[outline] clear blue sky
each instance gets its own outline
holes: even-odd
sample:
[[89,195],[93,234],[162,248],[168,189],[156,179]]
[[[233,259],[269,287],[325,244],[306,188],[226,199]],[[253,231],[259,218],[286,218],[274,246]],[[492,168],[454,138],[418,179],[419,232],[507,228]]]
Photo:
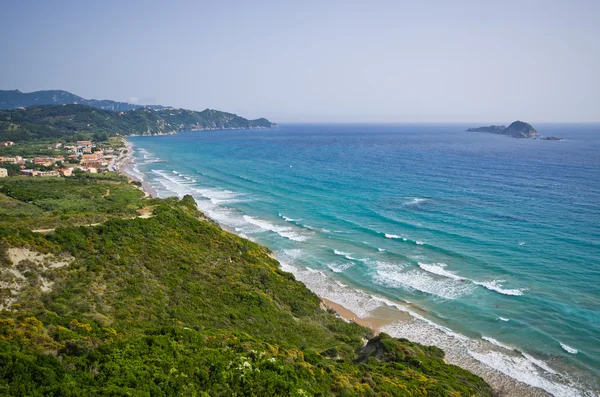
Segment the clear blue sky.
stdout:
[[600,0],[442,1],[341,1],[334,0],[276,1],[23,1],[4,2],[0,18],[0,88],[27,91],[62,88],[87,98],[155,103],[195,109],[213,108],[235,112],[246,117],[266,117],[278,122],[305,121],[419,122],[474,121],[507,123],[517,119],[532,121],[600,121]]

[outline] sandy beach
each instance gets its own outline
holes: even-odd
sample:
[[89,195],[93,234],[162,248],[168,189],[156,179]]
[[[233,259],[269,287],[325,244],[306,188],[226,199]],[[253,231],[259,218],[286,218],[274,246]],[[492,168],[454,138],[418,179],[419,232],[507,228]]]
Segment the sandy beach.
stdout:
[[142,184],[140,188],[147,196],[152,197],[157,197],[157,194],[154,188],[149,184],[145,182],[140,178],[133,174],[130,169],[135,164],[135,160],[133,157],[133,145],[124,138],[122,138],[123,143],[126,149],[125,153],[119,156],[114,165],[115,171],[122,175],[126,177],[131,181],[141,182]]

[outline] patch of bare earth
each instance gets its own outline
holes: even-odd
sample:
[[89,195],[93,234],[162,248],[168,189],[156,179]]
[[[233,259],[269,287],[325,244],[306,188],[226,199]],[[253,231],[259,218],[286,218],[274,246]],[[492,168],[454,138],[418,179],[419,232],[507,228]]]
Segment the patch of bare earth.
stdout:
[[7,254],[11,264],[7,266],[0,267],[0,303],[0,310],[6,309],[10,310],[11,306],[16,303],[24,288],[28,287],[38,288],[43,292],[47,292],[51,290],[54,283],[52,280],[56,269],[69,265],[75,259],[67,255],[56,256],[51,254],[45,254],[25,248],[7,248]]

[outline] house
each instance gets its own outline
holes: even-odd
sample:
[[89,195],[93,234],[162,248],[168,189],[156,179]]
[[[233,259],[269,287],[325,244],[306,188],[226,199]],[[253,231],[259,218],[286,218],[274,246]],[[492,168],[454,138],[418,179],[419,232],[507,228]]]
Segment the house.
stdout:
[[34,173],[35,171],[31,169],[23,169],[19,172],[23,175],[26,176],[34,176]]
[[81,163],[84,167],[101,167],[105,165],[105,164],[103,161],[99,160],[95,160],[93,161],[85,161]]
[[58,142],[56,143],[55,143],[54,147],[57,149],[62,147],[63,145],[62,143]]
[[81,157],[81,161],[83,162],[98,161],[102,158],[102,154],[99,152],[95,152],[97,153],[83,154]]
[[18,157],[0,157],[0,163],[6,163],[17,164],[20,160],[20,158]]
[[92,152],[92,142],[88,140],[89,141],[78,141],[77,140],[76,149],[77,154],[90,153]]
[[34,158],[33,162],[38,165],[49,166],[53,165],[55,163],[55,159],[46,157],[42,157],[40,158]]
[[34,176],[43,177],[59,177],[60,175],[61,174],[57,171],[36,171],[35,173],[34,171]]
[[66,168],[64,168],[59,170],[60,174],[65,177],[69,177],[72,176],[72,169]]
[[0,168],[0,178],[6,177],[8,176],[8,172],[7,169],[3,168]]
[[6,146],[13,146],[14,144],[14,142],[10,141],[6,141],[1,145]]

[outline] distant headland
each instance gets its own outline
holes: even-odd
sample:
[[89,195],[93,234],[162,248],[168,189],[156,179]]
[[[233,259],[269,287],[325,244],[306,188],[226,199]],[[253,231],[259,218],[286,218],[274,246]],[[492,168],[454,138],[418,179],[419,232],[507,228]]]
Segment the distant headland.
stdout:
[[466,131],[471,132],[484,132],[505,135],[510,136],[516,138],[533,138],[539,136],[539,134],[533,126],[525,122],[519,121],[515,121],[507,127],[503,125],[498,126],[494,125],[467,129]]
[[122,135],[158,135],[173,134],[179,131],[276,128],[277,125],[264,118],[250,120],[232,113],[209,109],[199,111],[154,105],[148,106],[105,100],[85,99],[66,91],[56,90],[25,93],[18,90],[0,90],[0,140],[17,141],[47,138],[63,138],[78,134],[107,134],[107,136]]

